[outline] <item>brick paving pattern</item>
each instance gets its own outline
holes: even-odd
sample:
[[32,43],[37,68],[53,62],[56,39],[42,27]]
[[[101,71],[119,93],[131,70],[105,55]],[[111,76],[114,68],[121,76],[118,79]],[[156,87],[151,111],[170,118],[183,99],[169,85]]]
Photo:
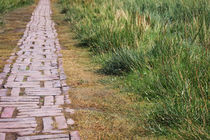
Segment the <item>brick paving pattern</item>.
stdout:
[[20,49],[17,53],[13,53],[7,62],[2,73],[0,73],[0,140],[10,139],[8,136],[13,136],[11,139],[24,140],[36,140],[40,139],[55,140],[76,140],[80,139],[77,131],[70,131],[71,127],[74,123],[73,119],[65,117],[65,114],[70,114],[74,112],[71,108],[68,108],[63,105],[71,103],[69,99],[68,92],[69,88],[65,82],[66,77],[62,65],[62,61],[60,52],[60,47],[54,23],[51,19],[51,15],[50,0],[41,0],[32,15],[31,20],[27,25],[26,29],[22,38],[18,43]]

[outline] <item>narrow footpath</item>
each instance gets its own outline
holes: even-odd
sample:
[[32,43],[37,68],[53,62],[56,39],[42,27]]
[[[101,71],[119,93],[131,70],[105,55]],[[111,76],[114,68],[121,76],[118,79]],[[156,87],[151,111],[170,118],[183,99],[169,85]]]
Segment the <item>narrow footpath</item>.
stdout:
[[60,47],[54,23],[51,19],[51,15],[50,0],[40,0],[37,7],[33,13],[30,21],[27,25],[26,29],[22,38],[18,43],[20,50],[16,53],[12,54],[9,60],[7,60],[8,64],[6,64],[2,73],[0,73],[0,140],[11,140],[15,139],[20,140],[36,140],[40,139],[55,140],[80,140],[79,135],[77,131],[72,131],[71,126],[74,122],[73,120],[67,117],[74,111],[66,106],[71,103],[68,94],[69,87],[67,85],[65,81],[66,77],[62,65],[62,56],[59,52],[61,48]]

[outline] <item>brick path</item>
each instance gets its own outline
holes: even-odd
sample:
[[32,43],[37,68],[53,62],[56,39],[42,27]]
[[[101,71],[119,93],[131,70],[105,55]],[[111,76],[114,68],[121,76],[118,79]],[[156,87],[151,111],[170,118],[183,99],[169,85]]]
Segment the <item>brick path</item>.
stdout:
[[51,19],[50,0],[41,0],[33,13],[30,21],[27,26],[23,36],[17,45],[20,47],[20,51],[13,54],[7,62],[2,73],[0,73],[0,140],[8,139],[27,140],[47,139],[62,140],[78,140],[79,138],[77,130],[70,132],[71,126],[75,122],[71,119],[66,117],[65,115],[69,116],[72,111],[72,109],[65,107],[65,104],[69,104],[70,102],[68,95],[68,87],[65,82],[65,75],[62,66],[61,54],[59,54],[60,47],[56,31],[54,27],[54,23]]

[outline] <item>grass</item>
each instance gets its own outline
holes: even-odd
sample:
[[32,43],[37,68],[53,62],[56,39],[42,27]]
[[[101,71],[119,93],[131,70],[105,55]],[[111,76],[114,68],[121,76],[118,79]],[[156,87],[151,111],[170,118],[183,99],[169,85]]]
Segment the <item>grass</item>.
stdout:
[[70,98],[72,103],[71,102],[70,108],[76,109],[75,114],[68,116],[76,122],[70,129],[79,131],[82,140],[83,139],[91,140],[96,139],[128,139],[132,138],[139,139],[141,133],[141,138],[148,139],[154,139],[154,137],[146,135],[147,131],[143,128],[141,124],[144,123],[144,120],[138,118],[143,118],[143,112],[147,111],[151,106],[151,104],[145,101],[139,102],[138,99],[138,95],[131,93],[120,93],[118,88],[114,89],[110,83],[110,81],[115,81],[117,77],[111,76],[107,76],[97,73],[98,68],[99,70],[100,65],[93,63],[90,57],[91,54],[88,50],[88,48],[82,47],[80,42],[75,39],[75,34],[70,31],[69,25],[64,19],[64,15],[60,14],[58,10],[58,5],[53,5],[53,19],[56,23],[56,28],[58,33],[58,37],[61,44],[63,48],[61,52],[63,56],[63,65],[65,72],[67,76],[67,84],[71,86],[69,93]]
[[29,4],[33,3],[33,0],[0,0],[0,25],[3,25],[4,21],[4,14],[9,11],[16,8]]
[[[26,24],[30,21],[31,14],[33,9],[34,9],[34,4],[33,6],[29,6],[21,8],[19,8],[15,10],[4,13],[4,25],[3,23],[0,27],[0,72],[2,71],[7,59],[8,59],[12,52],[16,51],[17,49],[17,43],[18,41],[21,37],[22,36],[25,29]],[[0,2],[2,2],[1,0]],[[4,2],[6,2],[5,0]]]
[[101,0],[58,0],[62,8],[61,13],[65,13],[65,20],[71,23],[73,29],[81,43],[89,48],[89,50],[95,55],[102,60],[98,60],[102,67],[100,71],[106,74],[117,75],[122,75],[124,90],[135,93],[140,96],[142,100],[151,102],[154,106],[147,114],[145,128],[153,134],[165,136],[171,136],[175,138],[188,139],[209,139],[209,134],[210,130],[208,109],[209,103],[208,93],[209,91],[209,59],[210,31],[209,27],[210,19],[210,3],[206,0],[152,0],[148,1],[144,0],[109,0],[105,1]]
[[32,0],[0,0],[0,13],[4,13],[7,12],[7,11],[12,9],[15,8],[28,4],[32,3],[34,1]]

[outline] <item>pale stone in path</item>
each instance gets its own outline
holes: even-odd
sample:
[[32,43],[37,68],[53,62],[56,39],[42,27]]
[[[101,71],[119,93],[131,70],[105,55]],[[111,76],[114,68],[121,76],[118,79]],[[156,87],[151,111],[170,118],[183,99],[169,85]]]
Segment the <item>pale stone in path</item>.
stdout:
[[0,133],[0,140],[5,140],[6,136],[6,134],[4,133]]
[[64,116],[57,116],[59,117],[55,117],[56,122],[58,129],[63,129],[67,128],[66,120]]
[[52,138],[60,140],[58,139],[63,138],[69,138],[69,135],[65,134],[57,134],[55,135],[42,135],[32,136],[20,137],[16,140],[37,140],[44,139],[48,139]]
[[20,88],[12,88],[11,92],[11,96],[19,96],[20,90]]
[[[1,115],[1,118],[11,118],[13,114],[13,113],[15,110],[15,108],[13,108],[7,107],[6,109],[5,107]],[[0,128],[1,128],[1,127],[0,126]]]
[[13,129],[15,128],[11,129],[5,129],[1,128],[0,131],[0,133],[16,133],[28,131],[35,131],[35,128],[19,128]]
[[35,123],[19,123],[15,122],[17,123],[11,122],[13,123],[9,122],[3,122],[5,123],[0,123],[0,128],[3,129],[1,128],[5,129],[9,129],[20,128],[34,128],[38,125]]
[[53,129],[53,125],[52,127],[53,124],[53,121],[51,117],[44,117],[43,120],[44,132],[47,132]]
[[0,89],[0,96],[6,96],[8,91],[8,89]]
[[44,104],[45,106],[49,105],[53,105],[54,101],[54,97],[52,96],[45,96],[44,99]]
[[39,102],[40,98],[41,97],[33,96],[19,96],[15,97],[11,96],[4,96],[0,98],[0,101],[3,102],[31,102],[29,103],[34,102]]
[[0,88],[2,85],[4,80],[2,79],[0,79]]
[[67,120],[67,124],[72,125],[76,122],[73,121],[75,120],[69,119]]
[[10,118],[4,119],[0,119],[0,122],[19,122],[20,120],[20,122],[24,121],[25,123],[30,122],[35,122],[35,118],[33,117],[29,117],[31,118]]
[[55,96],[55,100],[56,100],[55,104],[57,105],[61,105],[64,104],[64,96]]
[[78,131],[74,131],[72,132],[71,133],[71,140],[79,140],[80,139],[79,132]]
[[72,109],[66,108],[65,111],[71,114],[74,114],[75,113],[74,109]]

